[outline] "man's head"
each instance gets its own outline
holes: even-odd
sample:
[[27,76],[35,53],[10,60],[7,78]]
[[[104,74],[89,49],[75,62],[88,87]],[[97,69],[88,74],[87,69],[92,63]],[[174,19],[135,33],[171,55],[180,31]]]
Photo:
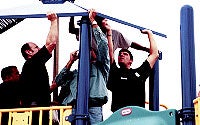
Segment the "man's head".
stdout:
[[131,52],[127,49],[121,49],[119,52],[118,59],[118,63],[120,67],[124,67],[129,69],[133,61],[133,56]]
[[22,55],[25,59],[26,60],[30,58],[37,53],[40,49],[35,43],[29,42],[27,43],[26,43],[21,47],[21,51]]
[[106,18],[101,17],[97,15],[96,17],[95,15],[95,20],[100,27],[102,25],[102,21]]
[[1,77],[3,81],[3,82],[18,81],[20,76],[19,72],[16,66],[10,66],[3,68],[1,71]]
[[106,33],[106,28],[105,27],[107,24],[107,19],[104,18],[99,16],[95,16],[95,21],[96,21],[98,26],[101,28],[102,32]]

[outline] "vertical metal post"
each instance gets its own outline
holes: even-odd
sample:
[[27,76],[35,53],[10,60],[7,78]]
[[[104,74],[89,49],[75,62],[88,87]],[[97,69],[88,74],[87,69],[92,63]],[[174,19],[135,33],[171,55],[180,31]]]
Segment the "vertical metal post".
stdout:
[[153,70],[149,79],[150,83],[149,81],[149,95],[150,93],[149,102],[149,109],[153,111],[158,111],[159,109],[159,82],[156,80],[159,80],[158,75],[157,77],[159,70],[158,72],[159,68],[158,70],[159,61],[157,60],[154,66]]
[[186,5],[181,8],[180,32],[181,56],[181,73],[182,93],[182,109],[180,113],[180,115],[182,119],[183,125],[194,125],[194,106],[193,101],[196,97],[196,80],[195,61],[195,55],[194,36],[194,28],[193,13],[193,9],[191,6],[187,5]]
[[81,35],[79,52],[80,56],[79,63],[79,72],[78,83],[77,100],[76,113],[75,115],[76,125],[87,125],[88,121],[88,105],[89,91],[90,65],[90,52],[89,48],[91,39],[90,28],[90,26],[88,22],[88,17],[82,17],[81,22]]
[[153,111],[159,111],[159,60],[163,59],[162,58],[162,52],[159,52],[159,58],[156,62],[154,66],[153,70],[149,78],[149,109]]
[[[58,69],[59,63],[58,65],[59,59],[59,39],[56,45],[56,48],[54,49],[54,53],[53,68],[53,80],[55,78],[58,73]],[[58,89],[56,88],[53,92],[53,101],[57,101],[58,95]],[[58,19],[58,33],[59,31],[59,17]]]

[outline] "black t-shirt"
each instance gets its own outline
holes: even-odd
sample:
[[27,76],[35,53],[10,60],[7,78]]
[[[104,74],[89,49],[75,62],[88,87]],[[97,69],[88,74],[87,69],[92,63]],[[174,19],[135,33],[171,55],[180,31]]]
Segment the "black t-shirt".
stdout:
[[112,104],[111,109],[113,112],[123,107],[128,106],[138,106],[145,107],[145,82],[148,77],[150,74],[151,68],[148,62],[149,61],[145,61],[139,68],[135,69],[125,69],[119,68],[117,67],[115,61],[111,66],[108,82],[107,87],[111,92],[112,90]]
[[18,108],[20,107],[20,103],[19,90],[19,83],[17,82],[4,82],[0,84],[0,109]]
[[47,70],[45,64],[51,57],[51,55],[48,51],[45,46],[39,50],[34,56],[26,61],[22,69],[22,71],[20,81],[22,85],[21,90],[22,91],[23,103],[25,107],[29,107],[33,104],[36,104],[36,106],[49,106],[50,104],[51,99],[50,96],[50,91],[49,78]]

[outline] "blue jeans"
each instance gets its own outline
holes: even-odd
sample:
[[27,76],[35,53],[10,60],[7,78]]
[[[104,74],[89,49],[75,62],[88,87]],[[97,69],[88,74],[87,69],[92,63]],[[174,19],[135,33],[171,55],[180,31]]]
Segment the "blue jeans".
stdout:
[[[89,125],[93,125],[103,121],[103,118],[102,107],[89,107],[88,111],[89,113],[89,123],[88,121]],[[75,114],[75,110],[77,110],[73,108],[72,113],[73,114]]]
[[89,120],[91,125],[96,124],[103,121],[103,118],[102,107],[91,107],[88,109],[89,115]]

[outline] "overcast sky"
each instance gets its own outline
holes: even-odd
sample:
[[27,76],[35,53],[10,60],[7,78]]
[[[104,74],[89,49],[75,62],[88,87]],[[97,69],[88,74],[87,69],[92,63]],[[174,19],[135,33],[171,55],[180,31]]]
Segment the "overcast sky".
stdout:
[[[200,63],[200,57],[198,57],[200,49],[200,38],[198,34],[200,27],[199,23],[200,19],[200,0],[167,0],[163,1],[159,0],[131,0],[133,1],[127,0],[120,1],[112,0],[76,0],[75,3],[87,9],[94,8],[99,12],[131,23],[137,25],[168,35],[167,38],[160,37],[155,35],[155,39],[158,45],[159,50],[162,51],[163,57],[159,62],[160,90],[160,103],[167,105],[170,108],[174,108],[178,110],[182,108],[181,85],[181,79],[180,34],[180,9],[185,5],[189,5],[193,7],[194,13],[194,31],[195,35],[196,75],[197,91],[199,91],[198,85],[200,82]],[[41,47],[44,45],[49,28],[50,23],[46,18],[34,19],[26,19],[6,32],[0,35],[1,44],[0,49],[0,69],[9,65],[16,65],[20,71],[24,62],[20,52],[21,45],[28,41],[32,41],[36,43]],[[79,42],[75,40],[75,36],[68,33],[68,26],[69,18],[60,18],[60,38],[59,71],[65,65],[69,58],[70,52],[79,48]],[[109,21],[112,28],[120,31],[129,39],[135,41],[140,44],[148,47],[149,43],[147,37],[139,32],[139,30],[126,26],[120,24],[115,22]],[[0,9],[15,7],[39,2],[39,0],[1,0]],[[146,58],[148,54],[140,51],[133,50],[134,58],[133,68],[139,66]],[[111,98],[104,108],[105,117],[107,117],[111,114],[109,109]],[[51,81],[52,77],[52,58],[48,61],[47,65]],[[76,68],[78,64],[74,64],[72,68]],[[75,17],[75,20],[79,20],[81,17]]]

